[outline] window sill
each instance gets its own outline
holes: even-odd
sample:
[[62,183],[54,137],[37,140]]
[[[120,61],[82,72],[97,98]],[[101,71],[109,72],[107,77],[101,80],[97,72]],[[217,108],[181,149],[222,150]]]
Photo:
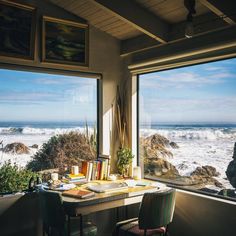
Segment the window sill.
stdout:
[[177,191],[178,192],[187,194],[203,198],[212,199],[210,200],[218,201],[226,203],[233,205],[236,205],[236,198],[226,197],[222,195],[218,195],[211,193],[200,191],[192,189],[188,189],[183,187],[180,185],[175,185],[168,181],[160,179],[157,180],[148,178],[144,178],[144,179],[151,180],[157,182],[161,182],[159,183],[165,184],[169,187],[175,188]]

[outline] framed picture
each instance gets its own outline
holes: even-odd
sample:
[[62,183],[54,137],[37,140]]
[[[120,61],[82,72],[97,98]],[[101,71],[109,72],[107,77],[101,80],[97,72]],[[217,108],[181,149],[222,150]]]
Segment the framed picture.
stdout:
[[8,1],[0,1],[0,56],[15,57],[32,60],[34,59],[35,41],[35,25],[36,19],[35,8],[28,6]]
[[83,66],[88,66],[88,25],[75,22],[48,17],[44,16],[43,18],[42,47],[42,57],[43,62],[57,63],[64,64]]

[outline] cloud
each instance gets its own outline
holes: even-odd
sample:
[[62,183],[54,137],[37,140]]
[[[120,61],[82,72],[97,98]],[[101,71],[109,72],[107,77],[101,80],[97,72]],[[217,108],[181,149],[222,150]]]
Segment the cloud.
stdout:
[[38,104],[44,102],[58,102],[63,100],[63,96],[62,98],[61,94],[56,93],[42,92],[28,92],[10,91],[4,91],[0,93],[0,103],[12,103],[13,105],[16,103],[28,103],[33,104],[31,103]]
[[204,69],[207,71],[220,71],[225,70],[225,68],[220,66],[209,66]]
[[59,76],[53,75],[51,76],[49,76],[37,78],[32,80],[32,82],[41,85],[64,85],[68,86],[72,85],[83,86],[81,87],[89,85],[87,84],[93,84],[94,86],[94,82],[97,80],[83,78],[79,77],[69,76],[63,76],[57,75]]
[[228,78],[236,77],[232,72],[232,68],[227,67],[223,65],[218,65],[219,63],[215,64],[206,64],[189,67],[180,68],[166,71],[147,74],[141,76],[141,84],[143,88],[154,88],[158,89],[167,88],[175,88],[179,89],[184,88],[205,87],[203,86],[222,84],[226,82]]
[[141,84],[143,88],[171,88],[198,87],[202,87],[206,85],[210,85],[221,84],[225,83],[225,79],[234,76],[231,74],[226,72],[224,73],[220,73],[212,75],[213,74],[207,75],[202,75],[192,72],[187,72],[175,73],[174,70],[172,74],[169,74],[171,73],[161,75],[157,73],[152,75],[153,76],[144,76],[144,78],[141,77]]
[[236,120],[236,109],[235,111],[236,103],[236,96],[218,97],[210,97],[207,99],[193,99],[175,98],[171,98],[163,99],[165,98],[157,99],[140,99],[140,111],[141,117],[146,117],[150,116],[154,120],[158,120],[163,119],[162,122],[166,119],[170,120],[174,122],[187,117],[193,121],[197,122],[201,119],[209,120],[209,117],[220,122],[225,120],[227,116],[231,120]]

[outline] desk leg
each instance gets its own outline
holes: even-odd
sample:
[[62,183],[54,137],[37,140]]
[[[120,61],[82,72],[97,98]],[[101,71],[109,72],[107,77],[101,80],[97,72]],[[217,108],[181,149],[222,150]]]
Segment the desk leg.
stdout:
[[117,207],[116,210],[116,223],[119,222],[119,207]]
[[70,236],[70,216],[68,214],[68,222],[67,220],[68,224],[68,230],[67,228],[68,232],[68,236]]
[[80,217],[80,236],[83,236],[83,218],[81,214]]

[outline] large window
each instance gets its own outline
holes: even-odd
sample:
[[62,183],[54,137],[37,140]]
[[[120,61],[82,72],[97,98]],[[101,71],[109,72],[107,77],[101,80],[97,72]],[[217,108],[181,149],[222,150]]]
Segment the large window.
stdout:
[[1,69],[0,72],[0,192],[9,192],[21,190],[27,187],[28,176],[35,174],[39,171],[47,169],[59,168],[59,170],[65,170],[72,165],[78,164],[78,161],[95,159],[97,154],[97,80],[72,76],[68,76],[51,74],[26,72]]
[[232,197],[236,197],[235,189],[236,185],[236,147],[234,148],[236,140],[236,59],[229,59],[225,60],[158,72],[140,75],[139,78],[139,161],[143,164],[144,174],[146,178],[157,179],[185,188],[206,192],[217,195]]

